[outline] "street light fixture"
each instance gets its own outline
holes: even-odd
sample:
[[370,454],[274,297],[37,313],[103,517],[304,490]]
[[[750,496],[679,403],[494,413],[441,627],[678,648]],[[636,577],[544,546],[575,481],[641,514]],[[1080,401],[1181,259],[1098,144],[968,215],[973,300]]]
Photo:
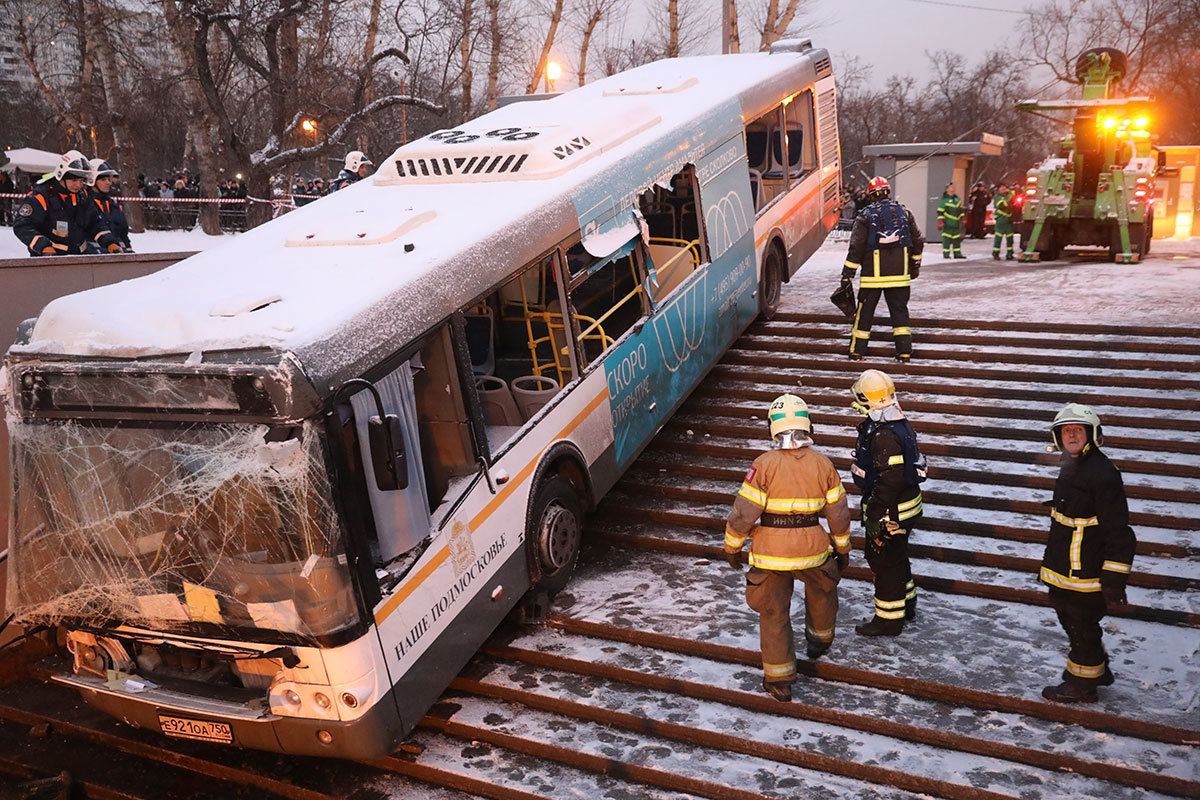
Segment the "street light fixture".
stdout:
[[549,61],[546,65],[545,72],[547,84],[547,90],[551,92],[555,90],[555,82],[562,76],[563,72],[562,66],[557,61]]
[[317,128],[317,124],[316,121],[310,118],[306,118],[301,121],[300,126],[303,131],[308,134],[312,134],[316,132]]

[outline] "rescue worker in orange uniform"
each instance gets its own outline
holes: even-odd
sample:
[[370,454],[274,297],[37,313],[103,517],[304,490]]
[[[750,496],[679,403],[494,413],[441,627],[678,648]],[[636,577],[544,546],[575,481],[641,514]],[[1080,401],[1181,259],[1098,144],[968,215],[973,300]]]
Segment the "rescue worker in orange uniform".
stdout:
[[865,555],[874,575],[874,617],[854,629],[865,636],[895,636],[901,632],[906,621],[916,617],[916,590],[908,554],[909,536],[921,518],[923,506],[919,484],[925,480],[926,462],[919,450],[916,435],[899,405],[892,379],[880,370],[866,370],[853,385],[854,407],[868,416],[860,425],[851,468],[854,481],[862,490],[861,515],[865,536]]
[[1126,604],[1125,588],[1136,549],[1136,537],[1129,523],[1128,506],[1120,472],[1099,449],[1103,439],[1100,417],[1088,406],[1072,403],[1064,407],[1053,420],[1051,451],[1064,451],[1061,470],[1055,484],[1050,531],[1039,577],[1049,588],[1049,599],[1069,639],[1070,647],[1061,685],[1046,687],[1041,694],[1048,700],[1067,703],[1097,702],[1097,686],[1107,686],[1115,682],[1103,644],[1100,622],[1110,608]]
[[122,247],[108,229],[98,210],[84,191],[84,185],[91,173],[89,162],[83,154],[72,150],[62,155],[50,180],[37,186],[21,200],[15,215],[13,232],[26,246],[31,256],[83,254],[90,240],[103,250],[113,253],[122,252]]
[[[758,457],[747,473],[727,519],[724,550],[732,568],[741,570],[745,539],[752,537],[746,588],[746,603],[760,615],[760,642],[764,673],[764,689],[777,700],[789,702],[796,671],[790,601],[797,578],[805,585],[805,634],[808,658],[815,659],[824,654],[833,642],[838,605],[837,585],[848,562],[850,550],[850,520],[845,493],[839,475],[829,459],[812,448],[812,427],[805,401],[787,393],[775,399],[768,410],[773,449]],[[830,530],[821,527],[819,517],[823,512]]]
[[911,281],[919,276],[924,242],[923,236],[910,211],[903,205],[889,199],[890,186],[885,178],[875,177],[869,183],[867,192],[870,204],[857,215],[853,224],[849,246],[841,277],[841,286],[851,286],[854,275],[861,269],[858,304],[851,336],[849,356],[850,360],[862,360],[866,354],[876,308],[881,295],[886,301],[892,326],[897,361],[905,362],[912,357],[912,340],[908,307]]

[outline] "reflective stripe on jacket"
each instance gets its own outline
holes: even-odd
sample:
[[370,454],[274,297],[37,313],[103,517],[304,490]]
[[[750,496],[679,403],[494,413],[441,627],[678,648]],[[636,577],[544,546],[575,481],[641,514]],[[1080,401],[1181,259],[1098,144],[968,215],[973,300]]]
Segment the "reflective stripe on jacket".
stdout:
[[1041,581],[1052,587],[1079,592],[1099,592],[1105,584],[1123,588],[1130,573],[1136,545],[1136,537],[1128,521],[1128,507],[1120,472],[1099,449],[1089,443],[1078,458],[1064,457],[1063,465],[1055,485],[1049,536],[1039,575]]
[[[840,477],[828,458],[810,447],[788,450],[772,450],[758,457],[748,472],[735,498],[726,525],[725,543],[727,547],[741,549],[749,536],[753,538],[749,560],[750,565],[767,570],[788,570],[818,567],[826,561],[833,550],[845,553],[850,552],[850,519],[847,501]],[[805,515],[823,513],[831,532],[827,533],[820,524],[798,528],[776,528],[756,524],[762,513]]]

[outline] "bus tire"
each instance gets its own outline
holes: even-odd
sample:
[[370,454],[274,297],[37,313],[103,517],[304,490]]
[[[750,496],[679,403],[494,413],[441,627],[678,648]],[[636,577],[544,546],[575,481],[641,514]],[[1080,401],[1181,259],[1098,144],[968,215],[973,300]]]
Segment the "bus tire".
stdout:
[[772,242],[768,247],[762,270],[759,291],[759,312],[764,319],[769,320],[773,318],[778,311],[781,295],[782,278],[785,266],[783,254],[778,242]]
[[531,506],[526,539],[534,592],[552,597],[566,586],[577,561],[582,542],[583,516],[581,503],[574,485],[564,475],[552,474],[541,482],[536,492]]

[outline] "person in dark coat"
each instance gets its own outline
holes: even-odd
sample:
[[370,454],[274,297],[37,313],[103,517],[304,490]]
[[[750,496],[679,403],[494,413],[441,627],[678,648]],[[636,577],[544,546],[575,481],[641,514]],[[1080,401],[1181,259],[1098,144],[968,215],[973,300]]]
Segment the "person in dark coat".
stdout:
[[919,484],[926,479],[926,462],[919,449],[916,434],[899,405],[893,380],[880,370],[865,370],[853,386],[854,407],[868,416],[859,424],[851,471],[854,482],[863,491],[860,505],[866,558],[874,576],[874,616],[854,629],[860,635],[874,637],[900,635],[906,622],[915,619],[917,596],[908,551],[909,538],[922,518],[923,502]]
[[[119,172],[103,159],[96,158],[89,161],[91,170],[88,193],[91,201],[97,208],[114,238],[126,252],[133,252],[129,236],[129,226],[122,202],[111,194],[114,178],[118,176]],[[94,252],[101,252],[97,246]]]
[[912,355],[912,338],[908,308],[911,281],[919,276],[924,240],[911,212],[902,204],[889,199],[890,187],[886,179],[877,176],[871,180],[868,189],[869,205],[855,217],[841,279],[842,286],[850,286],[856,273],[860,273],[860,289],[851,337],[849,356],[850,360],[860,360],[865,357],[876,307],[881,296],[887,301],[891,321],[897,361],[908,362]]
[[[7,225],[11,224],[13,220],[12,213],[12,198],[6,197],[0,197],[0,225]],[[0,195],[7,194],[16,194],[17,188],[11,176],[6,172],[0,172]]]
[[969,234],[972,239],[983,239],[985,235],[986,212],[987,206],[991,199],[991,194],[982,182],[976,182],[972,188],[968,198],[969,214]]
[[83,254],[89,241],[110,252],[119,252],[123,249],[108,229],[99,212],[84,191],[84,184],[90,176],[90,165],[81,152],[71,150],[61,156],[52,178],[34,188],[20,203],[17,209],[13,232],[26,246],[31,256]]
[[1129,523],[1128,505],[1120,472],[1099,449],[1103,439],[1100,417],[1086,405],[1070,403],[1057,414],[1052,425],[1053,444],[1049,449],[1064,452],[1059,476],[1055,483],[1049,536],[1039,576],[1048,587],[1050,601],[1069,640],[1069,650],[1061,684],[1044,687],[1042,696],[1051,701],[1069,703],[1096,703],[1098,686],[1110,686],[1115,680],[1102,642],[1101,621],[1108,611],[1126,605],[1126,587],[1136,548],[1136,537]]

